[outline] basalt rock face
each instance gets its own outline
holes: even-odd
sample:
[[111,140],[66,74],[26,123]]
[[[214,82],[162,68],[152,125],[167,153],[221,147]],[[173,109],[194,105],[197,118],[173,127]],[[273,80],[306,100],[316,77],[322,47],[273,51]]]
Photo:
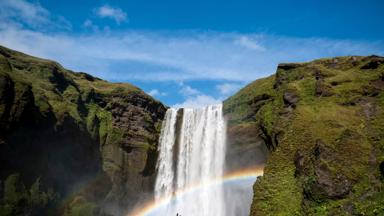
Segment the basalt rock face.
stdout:
[[[375,56],[360,57],[354,56],[321,59],[306,63],[282,64],[278,66],[276,75],[255,81],[224,102],[224,107],[229,120],[229,132],[241,126],[249,131],[248,135],[242,135],[244,142],[252,143],[259,138],[268,149],[267,159],[265,164],[264,175],[254,184],[254,197],[250,215],[381,215],[384,211],[384,180],[383,176],[384,150],[384,91],[383,84],[384,70],[383,57]],[[250,158],[256,161],[260,155],[254,153]]]
[[166,107],[137,88],[129,84],[109,83],[85,73],[75,73],[66,69],[54,62],[29,56],[0,46],[0,215],[122,215],[140,201],[151,196],[153,190],[158,138]]

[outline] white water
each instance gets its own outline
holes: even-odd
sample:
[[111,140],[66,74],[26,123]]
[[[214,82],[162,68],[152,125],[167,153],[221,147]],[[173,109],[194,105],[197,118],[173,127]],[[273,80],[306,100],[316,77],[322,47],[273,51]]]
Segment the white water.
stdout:
[[[159,202],[162,198],[171,196],[176,193],[197,184],[207,184],[210,180],[223,177],[225,154],[225,140],[226,126],[222,111],[222,104],[196,109],[183,109],[183,118],[182,116],[177,123],[177,113],[182,111],[177,109],[171,109],[167,110],[160,138],[159,151],[159,157],[157,166],[158,172],[155,185],[155,200]],[[192,193],[187,196],[177,197],[171,202],[167,204],[161,215],[170,216],[174,216],[177,214],[184,216],[225,216],[224,192],[222,184],[217,184],[205,188],[196,193]],[[178,132],[176,128],[178,124],[182,124]]]

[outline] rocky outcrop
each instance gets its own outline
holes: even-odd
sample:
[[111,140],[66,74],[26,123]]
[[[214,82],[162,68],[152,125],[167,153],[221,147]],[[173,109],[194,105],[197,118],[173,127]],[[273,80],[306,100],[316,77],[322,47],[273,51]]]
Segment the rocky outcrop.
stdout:
[[283,96],[283,100],[286,105],[289,106],[295,107],[297,103],[299,100],[299,96],[297,94],[296,90],[286,90],[288,91],[284,92]]
[[[151,196],[155,176],[155,166],[157,155],[157,142],[166,107],[137,88],[129,84],[109,83],[85,73],[75,73],[65,69],[55,62],[29,56],[0,46],[0,191],[9,191],[1,193],[0,210],[4,212],[14,209],[30,209],[25,214],[34,215],[34,205],[20,207],[21,203],[35,203],[27,201],[33,196],[16,195],[10,188],[29,187],[39,179],[40,191],[51,191],[59,197],[43,206],[39,206],[39,213],[58,215],[77,215],[81,212],[103,215],[107,214],[121,215],[141,201]],[[13,181],[15,174],[19,175],[20,183]],[[9,197],[19,197],[18,199],[9,199]]]
[[[305,175],[309,176],[313,175],[315,177],[312,179],[306,179],[304,188],[304,192],[306,199],[310,199],[314,201],[322,201],[322,199],[338,199],[345,198],[350,192],[352,188],[353,182],[352,180],[345,176],[342,172],[336,173],[333,172],[330,166],[338,156],[336,151],[328,146],[321,140],[317,140],[315,145],[313,151],[312,161],[307,161],[308,163],[303,162],[307,156],[303,156],[300,158],[296,158],[295,163],[297,175],[299,177]],[[313,170],[313,174],[309,172]],[[304,167],[306,166],[313,166],[311,167]]]

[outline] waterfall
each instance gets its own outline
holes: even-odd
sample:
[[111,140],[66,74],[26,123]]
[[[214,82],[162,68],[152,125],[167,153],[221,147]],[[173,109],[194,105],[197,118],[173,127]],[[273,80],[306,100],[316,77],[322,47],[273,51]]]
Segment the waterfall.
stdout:
[[[158,201],[166,197],[173,197],[164,209],[162,215],[176,216],[178,214],[184,216],[210,216],[214,215],[221,216],[225,216],[224,193],[222,183],[214,184],[209,184],[214,180],[223,177],[225,154],[225,140],[226,126],[222,111],[222,104],[193,109],[188,108],[180,109],[176,109],[172,108],[167,110],[163,124],[159,144],[159,156],[157,166],[158,173],[155,184],[155,200]],[[197,193],[192,193],[180,197],[176,196],[177,192],[186,190],[196,185],[210,185],[206,187],[201,187]]]

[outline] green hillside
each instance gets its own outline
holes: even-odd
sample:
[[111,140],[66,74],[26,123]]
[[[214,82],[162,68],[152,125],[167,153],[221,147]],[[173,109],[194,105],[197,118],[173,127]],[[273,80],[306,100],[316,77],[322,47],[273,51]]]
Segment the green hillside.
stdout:
[[384,209],[384,58],[376,56],[355,57],[340,57],[328,59],[321,59],[306,63],[288,64],[280,64],[274,76],[258,80],[250,84],[224,102],[224,110],[229,117],[229,125],[244,125],[258,131],[258,136],[262,138],[269,149],[270,153],[265,166],[264,175],[254,184],[254,197],[250,215],[384,215]]
[[0,46],[0,199],[0,215],[95,215],[122,214],[137,203],[141,198],[151,192],[155,176],[155,166],[157,154],[157,142],[166,107],[146,94],[140,89],[129,84],[107,82],[85,73],[76,73],[66,69],[55,62],[26,55]]

